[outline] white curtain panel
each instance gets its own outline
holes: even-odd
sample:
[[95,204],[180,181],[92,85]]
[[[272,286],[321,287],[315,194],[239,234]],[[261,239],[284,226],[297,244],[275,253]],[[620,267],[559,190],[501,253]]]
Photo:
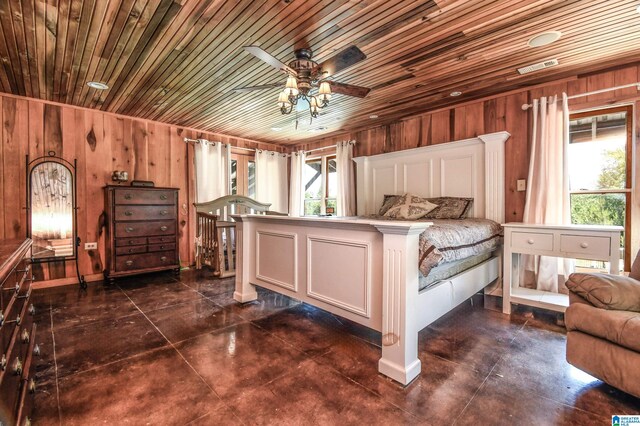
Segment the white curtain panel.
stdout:
[[336,146],[337,197],[337,216],[354,216],[356,213],[355,202],[355,182],[353,166],[353,146],[354,142],[349,141],[345,142],[339,142]]
[[287,170],[287,157],[280,153],[261,150],[256,150],[255,157],[256,193],[255,197],[257,201],[265,203],[271,203],[270,210],[275,212],[288,213],[288,193]]
[[209,142],[202,140],[195,145],[195,164],[196,186],[196,203],[205,202],[214,200],[230,193],[230,169],[231,161],[230,145],[217,142]]
[[[531,154],[523,222],[533,224],[571,224],[570,211],[568,161],[567,155],[569,139],[569,113],[567,96],[564,92],[560,103],[557,95],[547,98],[543,97],[533,101],[533,121]],[[520,272],[520,286],[555,292],[565,292],[564,283],[573,269],[573,260],[542,256],[522,256],[522,264]]]
[[289,199],[289,212],[290,216],[298,217],[304,214],[303,208],[304,204],[304,189],[303,174],[306,158],[306,153],[303,151],[299,151],[291,154],[290,194]]

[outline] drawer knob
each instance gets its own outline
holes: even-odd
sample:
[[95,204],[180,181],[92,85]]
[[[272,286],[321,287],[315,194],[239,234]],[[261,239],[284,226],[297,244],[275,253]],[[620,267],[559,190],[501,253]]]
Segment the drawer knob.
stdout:
[[23,426],[31,426],[32,424],[31,419],[28,417],[26,417],[24,422]]
[[582,242],[581,244],[580,242],[580,247],[585,249],[588,248],[588,243],[584,242]]
[[15,322],[17,327],[18,326],[21,324],[21,317],[19,315],[16,318]]
[[168,227],[163,225],[163,226],[160,227],[161,232],[162,231],[166,231],[168,228]]
[[160,215],[164,216],[168,214],[168,211],[166,210],[162,210],[160,213]]
[[1,311],[0,314],[0,325],[1,327],[4,322],[4,315]]
[[31,378],[29,381],[29,385],[28,389],[31,394],[34,394],[36,390],[36,382],[34,378]]
[[128,233],[133,231],[135,229],[131,227],[126,227],[125,229],[125,233],[126,232]]
[[163,256],[159,259],[163,262],[165,262],[167,259],[167,257],[165,256]]
[[133,261],[131,260],[129,260],[124,263],[128,266],[129,266],[133,265]]
[[134,250],[133,249],[129,249],[128,251],[129,253],[133,253]]
[[160,247],[161,250],[165,248],[162,244]]
[[40,356],[41,354],[41,350],[38,344],[35,344],[34,348],[33,349],[33,354],[36,356]]
[[125,216],[132,216],[133,214],[133,212],[129,211],[125,211]]
[[29,343],[30,337],[30,335],[27,329],[23,329],[23,331],[21,337],[22,343]]
[[17,356],[12,366],[13,373],[16,375],[21,375],[23,370],[23,366],[21,361]]
[[128,193],[124,195],[124,198],[128,200],[130,200],[132,198],[131,194],[128,194]]
[[0,360],[0,368],[3,372],[6,368],[7,364],[7,359],[5,354],[3,354]]
[[31,315],[35,315],[36,311],[35,306],[32,304],[31,303],[28,309],[28,313]]
[[161,194],[160,197],[160,199],[164,200],[168,200],[166,199],[168,198],[166,194]]
[[531,245],[534,244],[535,241],[533,239],[529,239],[528,238],[527,243]]
[[20,287],[20,283],[16,283],[15,288],[14,286],[15,293],[19,293]]

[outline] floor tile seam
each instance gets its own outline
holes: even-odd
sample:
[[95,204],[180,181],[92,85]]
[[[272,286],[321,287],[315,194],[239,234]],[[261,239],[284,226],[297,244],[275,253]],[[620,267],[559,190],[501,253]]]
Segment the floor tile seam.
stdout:
[[52,344],[54,363],[55,380],[56,388],[56,403],[58,415],[58,421],[61,426],[62,424],[62,414],[60,404],[59,378],[58,364],[57,361],[56,345],[54,328],[53,317],[53,313],[50,305],[49,309],[51,330]]
[[[159,311],[163,309],[167,309],[169,308],[181,306],[201,300],[200,298],[194,298],[185,301],[181,301],[177,303],[164,306],[161,307],[148,310],[142,310],[136,303],[136,306],[140,312],[147,313],[151,313]],[[225,308],[217,304],[215,304],[216,306]],[[211,300],[207,299],[207,302],[212,302]]]
[[483,372],[476,368],[471,365],[457,361],[451,360],[430,352],[425,351],[425,353],[429,355],[452,364],[456,365],[477,373],[482,374],[482,373]]
[[188,338],[178,341],[171,343],[174,345],[180,345],[186,342],[197,339],[209,334],[213,334],[226,331],[232,328],[242,324],[246,324],[249,322],[236,322],[238,323],[233,323],[222,327],[211,330],[206,331]]
[[480,391],[485,385],[487,381],[492,374],[497,365],[503,358],[503,356],[501,356],[489,372],[485,377],[482,382],[475,391],[465,406],[460,412],[459,414],[455,419],[452,425],[456,425],[460,419],[464,414],[467,410],[471,403],[475,398]]
[[71,325],[65,325],[56,327],[56,331],[67,330],[83,326],[85,327],[90,324],[96,323],[102,321],[112,320],[116,320],[125,318],[136,315],[139,313],[137,310],[125,315],[109,317],[100,319],[92,320]]
[[312,357],[305,351],[298,348],[289,342],[280,337],[276,334],[257,324],[253,321],[248,322],[254,326],[265,332],[269,335],[277,339],[285,344],[289,347],[293,349],[307,357],[307,358],[312,359]]

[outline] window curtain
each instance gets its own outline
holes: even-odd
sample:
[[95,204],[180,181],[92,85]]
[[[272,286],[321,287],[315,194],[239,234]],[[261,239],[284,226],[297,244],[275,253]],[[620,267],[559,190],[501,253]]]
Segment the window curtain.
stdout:
[[231,158],[230,145],[217,142],[209,142],[201,140],[195,146],[195,164],[196,186],[196,202],[206,202],[230,194],[230,174]]
[[337,201],[336,203],[338,216],[353,216],[356,214],[355,199],[355,182],[353,166],[353,149],[354,141],[347,141],[345,142],[339,142],[336,146],[336,164],[337,186]]
[[299,151],[291,154],[290,194],[289,197],[289,212],[291,216],[298,217],[304,215],[304,186],[303,175],[306,158],[306,153],[303,151]]
[[[525,207],[523,219],[523,223],[540,224],[571,224],[570,209],[568,168],[569,116],[567,93],[563,93],[560,104],[557,95],[548,98],[544,97],[533,101],[533,117],[532,142]],[[573,269],[573,260],[552,257],[527,255],[522,257],[522,265],[520,269],[520,286],[554,292],[566,292],[564,283]]]
[[265,203],[271,203],[270,210],[275,212],[288,213],[288,193],[287,170],[287,159],[286,155],[276,152],[260,150],[256,150],[255,157],[256,193],[255,197],[257,201]]

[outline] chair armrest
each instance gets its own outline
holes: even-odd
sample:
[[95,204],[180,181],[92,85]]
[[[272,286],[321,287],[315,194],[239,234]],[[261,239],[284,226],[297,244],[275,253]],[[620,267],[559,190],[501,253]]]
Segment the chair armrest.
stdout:
[[570,275],[566,285],[570,292],[578,295],[594,306],[602,309],[631,311],[640,312],[640,282],[632,278],[620,275],[598,274],[575,273]]

